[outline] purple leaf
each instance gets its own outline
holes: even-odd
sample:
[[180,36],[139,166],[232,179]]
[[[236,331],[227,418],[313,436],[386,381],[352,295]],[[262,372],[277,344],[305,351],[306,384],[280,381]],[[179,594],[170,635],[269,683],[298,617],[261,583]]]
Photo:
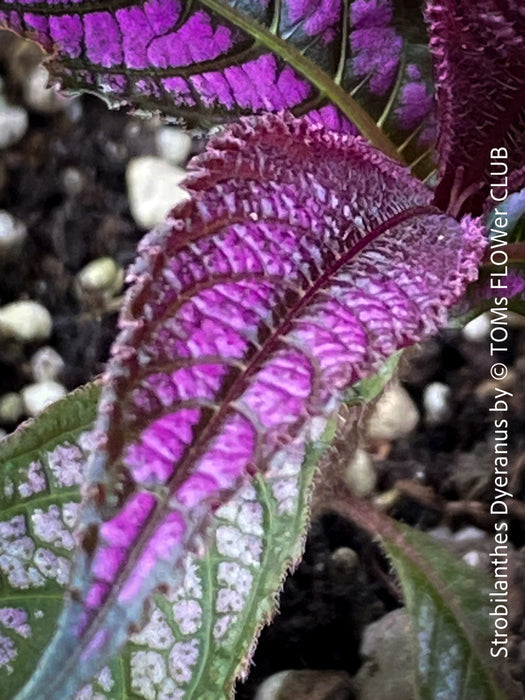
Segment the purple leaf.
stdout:
[[66,697],[124,643],[129,625],[138,622],[145,600],[155,587],[173,579],[184,553],[204,539],[210,512],[240,488],[255,471],[278,470],[304,455],[306,444],[315,439],[351,384],[374,372],[396,350],[434,333],[447,319],[446,309],[458,299],[468,282],[474,279],[485,242],[481,223],[467,216],[459,224],[429,204],[432,194],[425,186],[361,139],[329,132],[302,120],[269,116],[242,121],[214,139],[205,154],[196,159],[187,185],[192,199],[174,210],[166,223],[145,238],[130,278],[134,283],[121,319],[121,331],[106,373],[98,423],[101,438],[91,465],[74,596],[48,660],[23,697]]
[[403,41],[401,36],[392,25],[392,16],[393,12],[391,3],[381,2],[368,2],[364,0],[356,0],[352,5],[351,9],[353,24],[350,40],[352,44],[354,55],[353,61],[354,72],[357,78],[364,78],[370,73],[369,86],[372,93],[378,95],[385,94],[394,81],[399,67],[403,45]]
[[[436,204],[443,209],[481,211],[483,200],[488,195],[486,183],[498,182],[501,178],[490,175],[491,149],[506,148],[508,152],[507,160],[509,192],[523,186],[525,178],[524,162],[525,158],[525,9],[522,0],[481,0],[475,3],[465,0],[431,0],[427,10],[431,35],[431,48],[435,57],[438,91],[438,114],[441,130],[438,146],[442,179],[436,194]],[[475,195],[482,188],[482,194],[470,199],[468,208],[460,206],[469,192]]]
[[408,3],[385,0],[355,0],[349,4],[349,58],[343,80],[343,85],[367,110],[395,143],[404,142],[400,148],[406,162],[410,163],[435,144],[436,126],[434,111],[434,90],[430,57],[428,53],[428,38],[420,22],[421,17]]
[[433,141],[433,93],[428,46],[421,13],[412,8],[408,19],[404,15],[406,0],[400,0],[394,13],[392,0],[355,1],[348,6],[343,0],[284,0],[280,3],[207,0],[196,4],[175,0],[139,0],[123,3],[119,0],[61,0],[0,0],[0,23],[39,41],[52,56],[47,63],[52,76],[66,88],[101,93],[110,101],[163,112],[181,118],[191,125],[224,122],[240,115],[289,109],[347,133],[359,131],[394,158],[396,151],[390,140],[401,145],[416,130],[402,157],[410,163]]

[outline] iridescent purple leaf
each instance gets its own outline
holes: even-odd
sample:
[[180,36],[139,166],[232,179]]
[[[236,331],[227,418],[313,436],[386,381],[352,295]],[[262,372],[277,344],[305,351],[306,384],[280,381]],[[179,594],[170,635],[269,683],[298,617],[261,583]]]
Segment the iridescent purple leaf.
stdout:
[[152,590],[181,576],[180,562],[189,549],[205,546],[211,512],[257,473],[274,472],[303,459],[308,442],[315,440],[351,385],[374,372],[393,352],[433,333],[447,320],[447,308],[460,297],[468,281],[475,279],[485,241],[481,223],[466,216],[459,224],[429,204],[433,194],[412,175],[358,138],[327,131],[302,120],[269,116],[242,121],[214,139],[206,153],[195,160],[187,186],[192,199],[174,210],[166,223],[145,238],[130,278],[134,283],[121,318],[121,331],[106,373],[97,427],[101,442],[92,460],[81,532],[82,545],[73,584],[76,590],[44,665],[21,697],[67,697],[123,645]]
[[309,449],[305,460],[298,454],[296,459],[256,477],[215,512],[206,557],[188,553],[183,564],[184,578],[151,597],[147,624],[133,635],[119,657],[129,671],[123,697],[136,696],[152,700],[156,697],[176,697],[181,699],[229,697],[233,692],[235,678],[246,675],[260,629],[275,613],[277,594],[290,567],[301,557],[309,516],[312,484],[323,447],[322,440],[317,448]]
[[386,153],[396,158],[395,142],[406,162],[412,162],[433,143],[433,94],[429,51],[421,11],[406,0],[343,1],[337,0],[284,0],[280,2],[240,2],[236,0],[201,0],[197,2],[173,0],[139,0],[123,3],[119,0],[79,0],[75,2],[51,0],[0,0],[0,22],[40,42],[53,56],[47,63],[52,75],[66,88],[101,93],[113,103],[132,105],[178,117],[191,125],[221,122],[241,115],[288,109],[339,131],[355,133],[356,128]]
[[[510,191],[520,189],[525,183],[525,9],[522,0],[484,0],[474,3],[468,0],[432,0],[427,8],[431,37],[431,45],[436,65],[438,96],[438,115],[441,129],[438,146],[442,179],[436,194],[436,202],[441,208],[453,211],[469,210],[479,214],[488,192],[487,183],[507,183]],[[508,157],[491,157],[491,149],[506,149]],[[461,207],[469,193],[473,196],[466,207]],[[491,168],[491,162],[499,164]]]

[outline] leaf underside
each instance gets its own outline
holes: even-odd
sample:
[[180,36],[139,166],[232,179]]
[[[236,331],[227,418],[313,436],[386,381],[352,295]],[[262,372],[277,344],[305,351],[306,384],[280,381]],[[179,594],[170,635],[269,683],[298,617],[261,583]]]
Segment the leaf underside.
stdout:
[[174,210],[166,223],[144,239],[131,278],[134,283],[121,319],[122,330],[107,369],[97,425],[100,444],[92,459],[80,532],[81,543],[73,580],[74,593],[42,668],[20,698],[69,696],[125,644],[129,627],[138,623],[146,599],[158,585],[177,584],[184,555],[208,542],[211,513],[256,473],[283,473],[304,461],[306,446],[319,438],[328,419],[353,383],[375,372],[393,352],[429,335],[446,321],[446,309],[461,295],[468,280],[475,278],[484,241],[480,223],[467,217],[460,225],[428,204],[432,193],[410,174],[359,139],[330,132],[301,120],[269,116],[237,124],[213,140],[207,152],[193,162],[193,173],[187,183],[192,199]]
[[382,536],[382,541],[399,577],[415,633],[417,685],[421,700],[434,700],[438,698],[461,698],[465,700],[504,700],[509,697],[503,689],[498,672],[488,653],[493,635],[489,592],[494,589],[488,576],[467,565],[424,533],[400,524],[395,524],[399,537]]
[[430,151],[435,139],[433,89],[428,41],[420,7],[404,0],[365,3],[360,0],[325,0],[321,3],[294,0],[246,2],[235,0],[200,0],[196,2],[173,0],[150,0],[134,2],[127,0],[81,0],[75,2],[0,0],[0,22],[26,36],[33,37],[54,55],[47,64],[52,76],[66,89],[91,91],[104,95],[112,104],[127,104],[182,119],[191,126],[225,122],[241,115],[288,109],[341,132],[355,133],[355,128],[388,154],[411,163],[421,158],[420,168],[426,175],[431,167]]

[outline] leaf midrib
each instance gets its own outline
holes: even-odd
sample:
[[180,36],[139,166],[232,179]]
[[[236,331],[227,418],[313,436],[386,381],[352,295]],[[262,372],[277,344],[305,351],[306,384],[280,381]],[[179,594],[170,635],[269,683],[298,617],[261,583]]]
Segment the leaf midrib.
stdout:
[[[238,381],[244,382],[259,367],[261,363],[274,349],[275,344],[289,328],[300,311],[309,303],[311,299],[340,269],[373,241],[391,228],[418,216],[439,213],[435,206],[429,205],[411,207],[378,225],[370,232],[351,247],[323,273],[287,314],[286,319],[265,341],[260,351],[255,354],[247,368],[229,388],[219,410],[212,416],[199,436],[197,443],[201,451],[215,431],[241,388]],[[79,638],[77,648],[63,668],[67,671],[73,664],[104,624],[107,610],[117,602],[120,587],[137,564],[142,553],[156,531],[158,524],[169,512],[168,497],[158,504],[145,524],[137,540],[132,546],[125,564],[115,579],[108,597],[86,629],[83,638]],[[169,493],[173,493],[183,480],[188,462],[193,463],[200,455],[190,448],[184,457],[180,460],[176,474],[169,483]],[[64,672],[55,677],[55,690],[60,688],[64,678]],[[198,525],[186,535],[191,538],[198,532]]]
[[199,435],[197,441],[190,446],[179,462],[177,470],[170,482],[169,487],[170,493],[174,493],[184,480],[187,467],[201,457],[204,449],[229,410],[232,404],[242,393],[247,381],[275,349],[278,342],[291,328],[295,319],[303,309],[307,307],[313,296],[319,292],[337,273],[341,268],[371,243],[391,228],[419,216],[442,213],[432,205],[423,205],[410,208],[382,222],[351,246],[321,274],[287,312],[284,320],[265,339],[260,347],[247,362],[243,371],[237,375],[226,391],[221,401],[220,409],[213,414]]
[[[287,313],[285,321],[275,329],[265,341],[260,351],[256,352],[243,373],[239,375],[227,391],[220,408],[211,418],[199,436],[197,443],[202,450],[221,422],[242,387],[239,383],[244,385],[247,378],[251,376],[274,349],[276,343],[290,328],[294,319],[308,304],[314,295],[348,262],[370,243],[392,227],[418,216],[434,213],[438,211],[435,207],[426,205],[412,208],[392,217],[378,226],[361,239],[348,250],[324,272]],[[200,456],[201,452],[190,448],[186,454],[179,463],[176,475],[168,486],[171,494],[183,479],[188,462],[192,463]],[[141,551],[142,545],[148,542],[151,536],[150,529],[155,529],[157,518],[165,516],[166,502],[158,505],[158,511],[154,513],[144,529],[139,541],[134,548],[134,552]],[[131,556],[129,562],[133,567],[135,557]],[[119,574],[119,578],[124,574],[128,566]]]

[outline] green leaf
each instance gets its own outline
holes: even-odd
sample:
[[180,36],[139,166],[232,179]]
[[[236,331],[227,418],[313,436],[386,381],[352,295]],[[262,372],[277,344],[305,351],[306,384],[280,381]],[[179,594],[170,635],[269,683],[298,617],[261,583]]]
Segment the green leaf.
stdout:
[[497,672],[489,655],[490,644],[493,634],[489,592],[493,589],[490,578],[478,570],[468,566],[426,534],[397,523],[390,532],[381,534],[383,545],[398,573],[409,613],[413,622],[416,639],[416,672],[420,696],[425,700],[460,698],[464,700],[494,700],[508,697],[498,682]]
[[369,403],[376,399],[384,389],[386,385],[394,376],[398,367],[403,351],[401,350],[392,354],[390,358],[382,364],[378,372],[372,376],[359,381],[351,389],[346,401],[349,406],[365,403]]
[[71,531],[78,507],[80,475],[89,443],[89,429],[95,417],[99,388],[98,384],[90,384],[53,405],[36,419],[27,422],[0,443],[0,686],[3,698],[12,698],[31,675],[44,648],[52,637],[63,602],[63,589],[69,577],[69,562],[74,544]]

